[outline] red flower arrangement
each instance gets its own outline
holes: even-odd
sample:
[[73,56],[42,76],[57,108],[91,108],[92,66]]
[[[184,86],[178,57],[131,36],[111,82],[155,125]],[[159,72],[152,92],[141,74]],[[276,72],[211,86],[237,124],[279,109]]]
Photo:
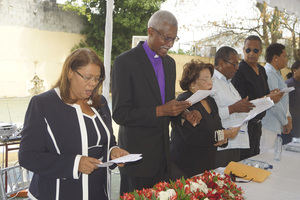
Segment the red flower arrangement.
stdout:
[[232,182],[229,176],[220,174],[213,171],[205,171],[202,175],[193,177],[188,179],[183,179],[185,178],[178,179],[174,182],[166,183],[168,182],[161,182],[157,184],[152,188],[147,189],[137,190],[131,193],[126,193],[120,197],[120,200],[244,200],[243,193],[242,189]]

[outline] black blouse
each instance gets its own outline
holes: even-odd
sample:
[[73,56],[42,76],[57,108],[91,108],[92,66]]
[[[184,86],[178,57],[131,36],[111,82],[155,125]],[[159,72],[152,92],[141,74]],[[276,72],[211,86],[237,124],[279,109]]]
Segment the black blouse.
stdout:
[[[253,100],[259,98],[260,98],[270,93],[269,86],[268,88],[267,76],[265,70],[261,65],[257,64],[259,72],[258,76],[255,71],[243,60],[239,63],[239,68],[235,74],[231,81],[234,86],[237,90],[241,96],[242,98],[249,97],[249,100]],[[253,119],[256,120],[260,120],[265,116],[265,112],[262,112]]]
[[[201,113],[202,117],[201,122],[194,128],[187,120],[182,125],[180,120],[172,122],[171,143],[171,158],[174,163],[183,171],[185,176],[190,177],[194,175],[199,174],[206,170],[215,169],[215,160],[216,148],[214,145],[215,141],[214,139],[215,131],[218,130],[223,129],[219,115],[217,106],[213,98],[207,96],[206,100],[209,105],[211,109],[211,113],[208,113],[201,103],[199,102],[190,107],[189,110],[197,110]],[[178,96],[177,100],[181,101],[186,99],[193,94],[190,92],[185,92]]]
[[300,97],[300,81],[295,80],[294,78],[289,78],[291,79],[286,80],[287,86],[290,87],[295,87],[295,90],[289,93],[289,110],[291,114],[292,118],[292,123],[293,127],[291,133],[293,137],[300,137]]

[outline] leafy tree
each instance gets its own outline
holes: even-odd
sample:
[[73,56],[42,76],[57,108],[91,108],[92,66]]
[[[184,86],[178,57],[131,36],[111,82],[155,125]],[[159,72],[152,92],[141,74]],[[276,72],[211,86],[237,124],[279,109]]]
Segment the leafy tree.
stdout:
[[[113,59],[122,52],[131,48],[132,35],[147,35],[147,23],[150,16],[160,8],[161,3],[166,0],[114,0],[113,25],[112,55],[112,59]],[[91,47],[101,56],[103,55],[104,51],[105,19],[106,21],[106,0],[82,0],[80,5],[77,0],[67,0],[62,9],[74,11],[84,19],[85,27],[82,33],[86,36],[86,40],[82,41],[74,48],[83,47]]]
[[[257,3],[256,7],[259,12],[257,18],[253,19],[239,19],[240,21],[232,23],[228,21],[216,22],[210,22],[209,24],[217,28],[218,29],[217,33],[211,37],[204,40],[204,42],[208,43],[215,40],[222,39],[226,38],[227,40],[232,41],[232,45],[237,45],[235,44],[240,43],[250,34],[256,34],[260,36],[263,42],[263,46],[264,48],[268,46],[272,43],[278,42],[279,39],[286,39],[291,46],[291,52],[295,60],[299,59],[300,57],[299,53],[300,43],[299,39],[300,35],[300,25],[299,20],[296,16],[288,14],[284,11],[280,11],[277,7],[273,8],[268,7],[266,3]],[[291,37],[284,38],[284,31],[285,33],[289,32]],[[245,25],[245,22],[248,22],[248,25]]]

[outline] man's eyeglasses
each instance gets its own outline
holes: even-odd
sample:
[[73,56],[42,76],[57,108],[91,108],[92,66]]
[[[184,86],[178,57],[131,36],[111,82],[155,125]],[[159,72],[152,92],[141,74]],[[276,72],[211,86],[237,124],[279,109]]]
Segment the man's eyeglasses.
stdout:
[[167,37],[161,33],[156,29],[152,27],[151,27],[154,31],[158,33],[165,42],[175,42],[173,41],[177,42],[179,39],[179,38],[177,35],[175,38],[169,37]]
[[234,66],[234,67],[238,67],[238,63],[233,63],[227,60],[224,60],[224,62],[226,62]]
[[88,77],[83,75],[77,71],[75,71],[83,80],[87,82],[91,82],[92,80],[96,83],[98,84],[99,82],[103,81],[103,78],[97,77],[92,77],[94,76]]
[[252,177],[250,180],[246,181],[240,180],[236,180],[236,178],[244,178],[248,176],[246,175],[242,177],[238,176],[233,173],[232,172],[231,170],[229,174],[229,175],[232,181],[238,183],[248,183],[252,181],[253,179]]
[[259,51],[259,49],[255,48],[253,49],[247,48],[245,51],[247,54],[251,52],[252,50],[256,55]]

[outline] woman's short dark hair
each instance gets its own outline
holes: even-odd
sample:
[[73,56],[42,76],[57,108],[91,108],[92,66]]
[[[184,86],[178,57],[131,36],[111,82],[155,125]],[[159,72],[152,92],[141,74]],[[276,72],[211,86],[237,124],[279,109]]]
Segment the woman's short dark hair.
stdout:
[[212,77],[213,75],[214,68],[213,65],[208,63],[204,63],[198,60],[191,60],[191,61],[185,64],[184,67],[182,77],[180,81],[180,86],[182,89],[183,90],[189,90],[189,88],[191,84],[192,83],[199,78],[199,72],[205,69],[209,69]]
[[286,75],[287,79],[292,78],[294,74],[294,70],[299,69],[300,67],[300,60],[296,60],[298,61],[295,61],[291,67],[291,72]]
[[68,74],[71,70],[75,71],[89,64],[94,64],[100,67],[100,80],[98,84],[92,93],[91,98],[93,102],[92,106],[98,108],[101,104],[100,105],[100,100],[99,89],[102,84],[102,83],[105,78],[105,73],[104,66],[101,60],[97,54],[92,50],[88,48],[79,48],[72,52],[66,59],[63,65],[62,71],[58,80],[54,86],[52,87],[54,88],[58,87],[60,89],[60,93],[62,100],[66,103],[75,103],[76,100],[70,98],[70,82],[68,78]]
[[269,45],[266,50],[266,53],[265,58],[268,63],[271,63],[272,60],[275,55],[280,56],[285,48],[285,46],[281,44],[277,43],[272,43],[274,44]]

